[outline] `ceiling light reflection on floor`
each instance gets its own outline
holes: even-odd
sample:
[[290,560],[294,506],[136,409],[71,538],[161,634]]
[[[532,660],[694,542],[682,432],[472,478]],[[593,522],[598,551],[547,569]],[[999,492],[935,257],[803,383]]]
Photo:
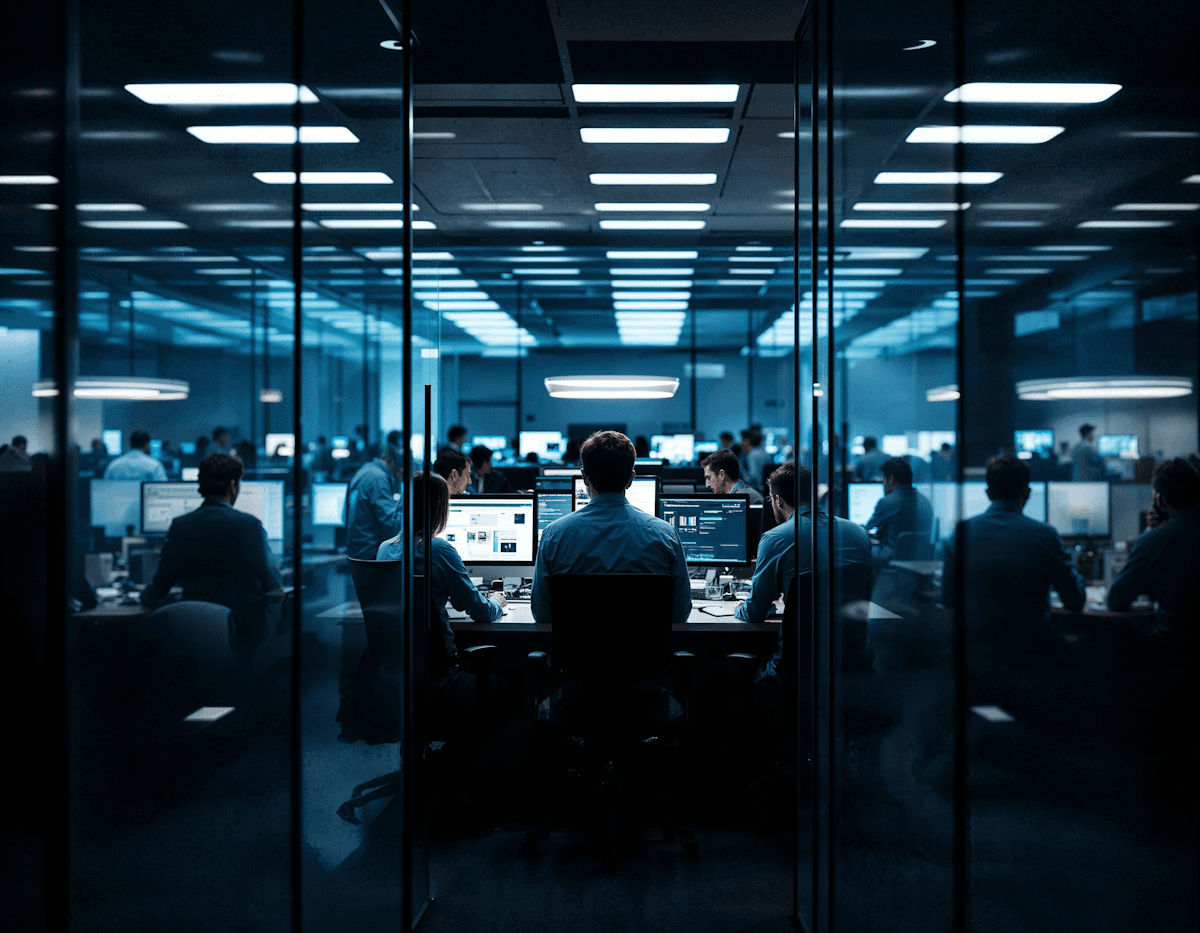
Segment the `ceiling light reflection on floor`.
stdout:
[[1039,144],[1047,142],[1064,132],[1064,127],[1056,126],[975,125],[958,126],[923,126],[915,128],[906,139],[907,143],[952,144]]
[[[229,126],[188,126],[187,132],[206,144],[234,144],[289,145],[296,143],[296,127],[288,125],[233,125]],[[302,126],[299,135],[301,144],[338,144],[359,143],[359,139],[349,128],[341,126]]]
[[198,106],[295,104],[298,98],[301,103],[315,103],[319,100],[308,87],[285,83],[183,83],[177,84],[129,84],[124,86],[126,90],[146,103],[156,105]]
[[944,100],[951,103],[1029,103],[1038,104],[1061,103],[1098,103],[1107,100],[1120,90],[1122,86],[1118,84],[1080,83],[1019,83],[997,82],[973,82],[962,85],[945,95]]
[[1002,172],[896,172],[879,172],[873,181],[877,184],[928,184],[951,185],[957,184],[972,185],[991,184],[1003,177]]

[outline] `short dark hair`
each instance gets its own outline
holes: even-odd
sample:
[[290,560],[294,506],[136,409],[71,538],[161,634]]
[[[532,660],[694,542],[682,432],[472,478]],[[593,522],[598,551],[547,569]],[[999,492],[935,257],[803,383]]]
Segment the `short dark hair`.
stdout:
[[451,472],[469,469],[469,460],[467,456],[459,451],[447,448],[440,452],[435,461],[433,467],[435,472],[444,478],[448,478]]
[[701,466],[709,469],[715,474],[723,470],[729,478],[735,481],[740,480],[740,466],[736,455],[728,449],[722,449],[713,453],[701,461]]
[[1031,478],[1031,469],[1026,462],[1010,454],[989,459],[986,468],[986,477],[987,487],[993,498],[1009,501],[1017,500],[1025,488],[1029,485]]
[[719,432],[719,439],[723,439],[728,438],[732,441],[734,437],[732,433],[727,431]]
[[19,446],[23,447],[27,445],[27,438],[22,435],[17,435],[12,438],[11,444],[14,446]]
[[881,475],[886,478],[890,476],[900,485],[911,486],[913,482],[913,471],[910,463],[904,457],[892,457],[883,463],[880,468]]
[[413,536],[424,534],[425,530],[424,517],[424,503],[426,495],[430,495],[430,525],[435,536],[445,528],[448,520],[449,498],[449,488],[444,478],[436,473],[428,474],[423,470],[414,474],[413,487]]
[[807,505],[811,502],[811,487],[812,475],[809,469],[792,461],[788,461],[776,468],[769,478],[768,483],[773,495],[780,497],[791,508],[796,508],[797,502]]
[[1095,426],[1090,424],[1085,424],[1080,426],[1079,430],[1080,436],[1086,439],[1087,435],[1095,431]]
[[[398,447],[401,445],[402,437],[401,431],[394,430],[389,432],[386,438],[386,443]],[[325,438],[319,438],[318,440],[323,443]]]
[[1185,458],[1176,458],[1162,462],[1156,467],[1152,476],[1152,486],[1154,491],[1160,494],[1169,506],[1174,509],[1188,508],[1200,505],[1200,474]]
[[242,461],[235,456],[219,452],[207,455],[199,464],[199,493],[206,497],[215,496],[222,497],[228,495],[231,483],[240,479],[245,471]]
[[877,447],[877,442],[875,438],[871,436],[865,436],[862,443],[863,445],[864,451],[871,451]]
[[476,444],[470,449],[469,458],[477,470],[480,468],[485,461],[491,461],[493,451],[485,445],[481,444]]
[[378,456],[383,463],[387,464],[402,463],[402,453],[399,447],[389,444],[385,444],[381,449]]
[[447,433],[448,439],[452,442],[457,443],[457,439],[465,438],[468,433],[468,429],[462,425],[454,425],[449,428]]
[[582,471],[586,474],[596,492],[601,493],[623,491],[627,486],[633,469],[636,455],[634,445],[626,435],[613,431],[599,431],[589,436],[581,446]]
[[141,448],[147,446],[151,439],[149,433],[143,430],[134,430],[130,436],[130,448]]
[[212,436],[214,440],[220,435],[224,435],[228,436],[229,432],[228,429],[222,426],[213,427]]

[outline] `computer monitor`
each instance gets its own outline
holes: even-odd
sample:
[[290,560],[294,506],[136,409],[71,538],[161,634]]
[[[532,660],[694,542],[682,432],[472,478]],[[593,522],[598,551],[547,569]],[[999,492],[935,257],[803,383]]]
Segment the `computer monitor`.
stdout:
[[535,534],[535,497],[527,494],[482,496],[451,496],[447,526],[439,536],[450,542],[466,565],[532,564],[534,560]]
[[717,451],[719,447],[719,441],[696,441],[694,445],[694,454],[698,457],[706,456]]
[[881,451],[889,456],[903,456],[908,453],[909,443],[907,435],[884,435],[881,440],[880,445]]
[[115,457],[122,453],[122,431],[114,429],[102,430],[101,438],[108,454]]
[[749,558],[748,545],[748,497],[736,495],[696,495],[684,497],[663,497],[661,501],[662,518],[674,527],[679,536],[687,562],[692,565],[712,566],[748,563]]
[[194,441],[185,441],[178,444],[178,449],[182,454],[190,456],[196,454],[196,445]]
[[695,440],[694,434],[675,434],[673,435],[652,435],[651,440],[651,456],[661,459],[665,459],[672,463],[690,463],[694,460],[695,454],[694,448]]
[[850,521],[863,526],[870,520],[877,502],[884,496],[883,483],[850,483],[848,487],[848,516]]
[[[650,515],[657,515],[660,478],[651,476],[635,476],[632,485],[626,489],[625,494],[628,501],[633,505]],[[574,482],[574,509],[583,508],[588,502],[590,497],[582,477],[577,477]]]
[[331,445],[332,449],[349,449],[349,438],[344,436],[336,436],[331,439]]
[[1118,457],[1122,459],[1134,460],[1138,459],[1138,435],[1102,435],[1097,438],[1099,455],[1103,457]]
[[[991,504],[986,492],[986,482],[963,482],[963,503],[962,516],[964,520],[975,517],[987,511]],[[1046,483],[1033,481],[1030,485],[1030,495],[1023,510],[1023,514],[1040,522],[1046,522]],[[948,485],[953,488],[954,484],[937,484]]]
[[124,537],[127,532],[127,527],[131,526],[136,530],[140,525],[141,495],[141,480],[114,480],[92,479],[90,485],[91,516],[90,521],[91,526],[103,526],[107,537]]
[[535,492],[548,491],[573,493],[574,485],[574,474],[569,475],[545,475],[536,477],[534,485]]
[[160,439],[151,439],[150,444],[149,453],[151,457],[158,459],[161,457],[163,445],[163,441]]
[[1050,456],[1054,449],[1054,432],[1050,430],[1020,430],[1014,431],[1014,443],[1019,456],[1023,453],[1040,456]]
[[294,457],[295,441],[293,433],[267,433],[264,446],[266,456],[270,457],[278,455],[284,457]]
[[150,481],[141,483],[141,519],[140,526],[143,534],[152,535],[167,535],[173,520],[200,507],[204,500],[195,484],[183,482],[156,482]]
[[1047,521],[1064,537],[1108,537],[1110,533],[1110,493],[1109,484],[1105,482],[1048,482],[1047,487]]
[[473,447],[482,445],[493,451],[493,459],[495,459],[495,455],[509,447],[507,436],[494,436],[480,435],[472,438],[469,447]]
[[576,477],[581,475],[581,470],[578,468],[546,468],[542,470],[542,476],[547,477]]
[[194,483],[199,481],[199,467],[185,467],[181,469],[181,479],[183,482]]
[[537,501],[537,537],[539,542],[543,532],[550,523],[571,513],[574,507],[573,489],[569,488],[565,490],[561,489],[539,487],[535,493]]
[[311,489],[311,501],[312,525],[317,526],[343,526],[345,522],[345,506],[348,484],[344,483],[313,483]]
[[243,480],[240,484],[240,491],[234,508],[255,516],[262,524],[270,541],[282,541],[284,537],[284,481],[253,481]]
[[564,438],[561,432],[555,431],[521,431],[519,435],[519,456],[523,458],[530,453],[535,453],[540,460],[559,460],[565,448]]

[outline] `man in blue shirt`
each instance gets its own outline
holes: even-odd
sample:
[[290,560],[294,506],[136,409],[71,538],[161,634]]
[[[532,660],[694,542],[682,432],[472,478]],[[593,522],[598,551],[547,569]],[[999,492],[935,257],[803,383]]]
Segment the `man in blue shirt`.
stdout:
[[543,533],[539,545],[532,592],[532,611],[537,623],[552,623],[549,578],[558,573],[601,574],[608,573],[667,574],[674,578],[675,588],[672,622],[686,622],[691,610],[690,584],[685,557],[677,533],[671,525],[636,508],[627,501],[625,491],[634,480],[635,449],[630,439],[618,432],[606,431],[592,434],[581,447],[582,473],[590,498],[586,506],[551,523]]
[[1157,604],[1156,627],[1149,637],[1152,644],[1194,651],[1200,614],[1200,474],[1182,457],[1159,464],[1153,475],[1154,511],[1166,521],[1142,534],[1136,543],[1122,571],[1112,584],[1108,598],[1109,610],[1127,612],[1134,598],[1143,594],[1151,596]]
[[990,655],[993,661],[1018,661],[1058,646],[1061,640],[1050,624],[1049,588],[1053,585],[1066,608],[1079,611],[1085,603],[1085,583],[1055,528],[1025,516],[1022,511],[1029,497],[1030,467],[1012,454],[991,459],[987,466],[987,495],[992,504],[985,513],[964,522],[946,547],[942,595],[944,605],[954,607],[956,596],[957,557],[964,561],[963,574],[966,634],[972,647]]
[[764,486],[763,470],[771,461],[771,457],[765,450],[763,446],[764,437],[759,429],[753,425],[745,434],[743,444],[745,448],[744,459],[744,479],[749,485],[757,490],[761,491]]
[[873,550],[873,560],[876,571],[885,568],[893,558],[900,536],[906,533],[918,533],[927,542],[931,536],[933,516],[931,502],[913,487],[913,472],[908,461],[900,457],[894,457],[885,461],[880,468],[884,481],[884,497],[878,501],[871,517],[864,525],[868,532],[877,530],[879,543]]
[[[812,540],[811,471],[806,467],[788,461],[775,470],[769,481],[771,496],[770,503],[779,524],[764,534],[760,541],[750,596],[734,613],[739,621],[759,623],[767,618],[776,599],[785,595],[797,573],[810,573],[813,567]],[[869,570],[872,558],[869,537],[863,528],[847,520],[834,517],[834,571],[857,565]],[[825,510],[817,509],[819,546],[826,546],[829,516]],[[765,669],[766,675],[774,674],[775,664],[782,656],[782,630],[776,650]],[[828,555],[819,551],[819,566],[828,567]],[[799,551],[797,556],[796,524],[799,523]]]
[[864,453],[856,459],[853,478],[855,482],[869,482],[878,481],[880,469],[883,463],[888,460],[888,455],[877,448],[877,440],[873,437],[869,436],[864,438],[863,443]]
[[146,431],[136,430],[130,435],[130,449],[109,463],[105,471],[104,480],[130,480],[167,482],[167,474],[162,463],[149,455],[150,437]]
[[701,464],[704,469],[704,482],[710,492],[717,494],[732,494],[747,495],[749,503],[761,505],[765,502],[763,494],[749,485],[742,479],[740,467],[736,456],[729,450],[719,450],[703,460]]
[[471,480],[471,463],[467,456],[460,451],[449,447],[444,447],[438,455],[433,465],[434,471],[446,480],[450,495],[461,495],[466,493]]
[[401,532],[401,502],[399,496],[399,480],[402,475],[402,461],[400,452],[395,446],[385,445],[379,457],[363,465],[350,481],[346,501],[347,553],[350,558],[373,560],[381,543]]

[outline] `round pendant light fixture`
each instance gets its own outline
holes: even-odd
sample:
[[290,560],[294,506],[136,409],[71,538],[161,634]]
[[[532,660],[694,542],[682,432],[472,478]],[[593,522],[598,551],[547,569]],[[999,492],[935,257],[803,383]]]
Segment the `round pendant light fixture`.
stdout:
[[1149,377],[1081,377],[1018,381],[1016,388],[1019,399],[1035,401],[1113,399],[1162,399],[1186,396],[1192,394],[1193,382],[1191,378],[1166,376]]
[[[162,401],[187,399],[190,390],[189,383],[185,381],[154,378],[129,377],[81,376],[74,381],[74,398],[82,399],[137,401]],[[43,380],[34,384],[32,393],[34,397],[54,397],[58,395],[58,388],[55,380]]]
[[551,398],[578,399],[664,399],[674,397],[681,380],[674,377],[634,375],[574,375],[545,378],[544,384]]

